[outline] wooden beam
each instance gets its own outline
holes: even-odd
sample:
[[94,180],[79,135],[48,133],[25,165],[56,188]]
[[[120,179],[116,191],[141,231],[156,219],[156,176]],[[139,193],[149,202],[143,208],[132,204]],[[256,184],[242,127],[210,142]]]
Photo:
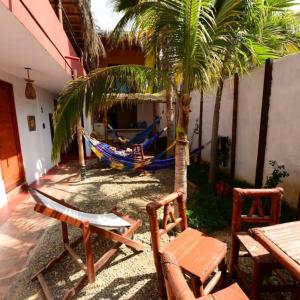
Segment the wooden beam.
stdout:
[[238,108],[239,88],[239,78],[238,74],[234,74],[234,86],[233,105],[232,124],[232,134],[231,149],[230,168],[230,178],[234,179],[235,172],[236,152],[236,148],[237,130],[237,126]]
[[265,65],[264,83],[263,92],[262,104],[261,113],[260,124],[259,139],[258,146],[257,161],[256,168],[255,187],[260,188],[263,183],[263,174],[265,159],[265,154],[267,138],[269,111],[272,82],[273,62],[271,59],[267,59]]

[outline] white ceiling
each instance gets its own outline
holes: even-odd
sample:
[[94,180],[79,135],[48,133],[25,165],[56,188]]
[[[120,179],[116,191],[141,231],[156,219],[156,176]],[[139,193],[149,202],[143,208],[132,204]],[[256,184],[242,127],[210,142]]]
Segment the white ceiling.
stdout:
[[58,93],[71,78],[61,66],[20,22],[7,8],[0,0],[0,69],[19,78],[26,78],[26,73],[24,68],[28,67],[32,68],[31,75],[30,77],[35,81],[35,85],[46,89],[54,93]]

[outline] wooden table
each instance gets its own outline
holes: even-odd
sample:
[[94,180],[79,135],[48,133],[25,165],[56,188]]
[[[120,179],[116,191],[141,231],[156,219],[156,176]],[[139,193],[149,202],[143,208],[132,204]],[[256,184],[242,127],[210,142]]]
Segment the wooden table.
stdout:
[[251,229],[250,232],[256,240],[264,246],[285,268],[300,282],[300,221],[286,223],[270,226],[259,228]]

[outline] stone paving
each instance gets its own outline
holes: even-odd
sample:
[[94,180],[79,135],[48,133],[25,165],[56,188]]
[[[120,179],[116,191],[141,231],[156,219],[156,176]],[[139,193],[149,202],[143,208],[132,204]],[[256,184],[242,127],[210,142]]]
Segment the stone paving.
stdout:
[[[9,288],[16,276],[24,270],[26,263],[44,230],[54,222],[54,220],[43,216],[41,214],[35,213],[33,209],[34,205],[34,201],[28,192],[24,191],[18,191],[20,192],[9,195],[8,200],[8,204],[4,207],[0,209],[0,299],[3,299]],[[44,176],[32,185],[46,192],[48,192],[58,198],[67,198],[70,187],[70,183],[78,181],[78,175],[76,163],[69,163],[52,169]]]

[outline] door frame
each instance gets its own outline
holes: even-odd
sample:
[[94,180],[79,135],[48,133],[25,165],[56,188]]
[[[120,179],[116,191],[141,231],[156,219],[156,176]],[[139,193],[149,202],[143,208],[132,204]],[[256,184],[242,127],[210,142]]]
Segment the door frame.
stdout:
[[[14,129],[15,138],[16,146],[18,153],[17,158],[18,156],[18,161],[21,174],[20,173],[20,178],[16,183],[5,188],[7,193],[25,181],[25,172],[23,162],[20,140],[18,127],[17,118],[15,106],[15,102],[13,90],[13,85],[10,83],[0,80],[0,88],[3,87],[7,89],[8,89],[10,99],[9,103],[11,111],[11,116]],[[1,179],[4,181],[4,178]],[[1,169],[1,164],[0,167]]]

